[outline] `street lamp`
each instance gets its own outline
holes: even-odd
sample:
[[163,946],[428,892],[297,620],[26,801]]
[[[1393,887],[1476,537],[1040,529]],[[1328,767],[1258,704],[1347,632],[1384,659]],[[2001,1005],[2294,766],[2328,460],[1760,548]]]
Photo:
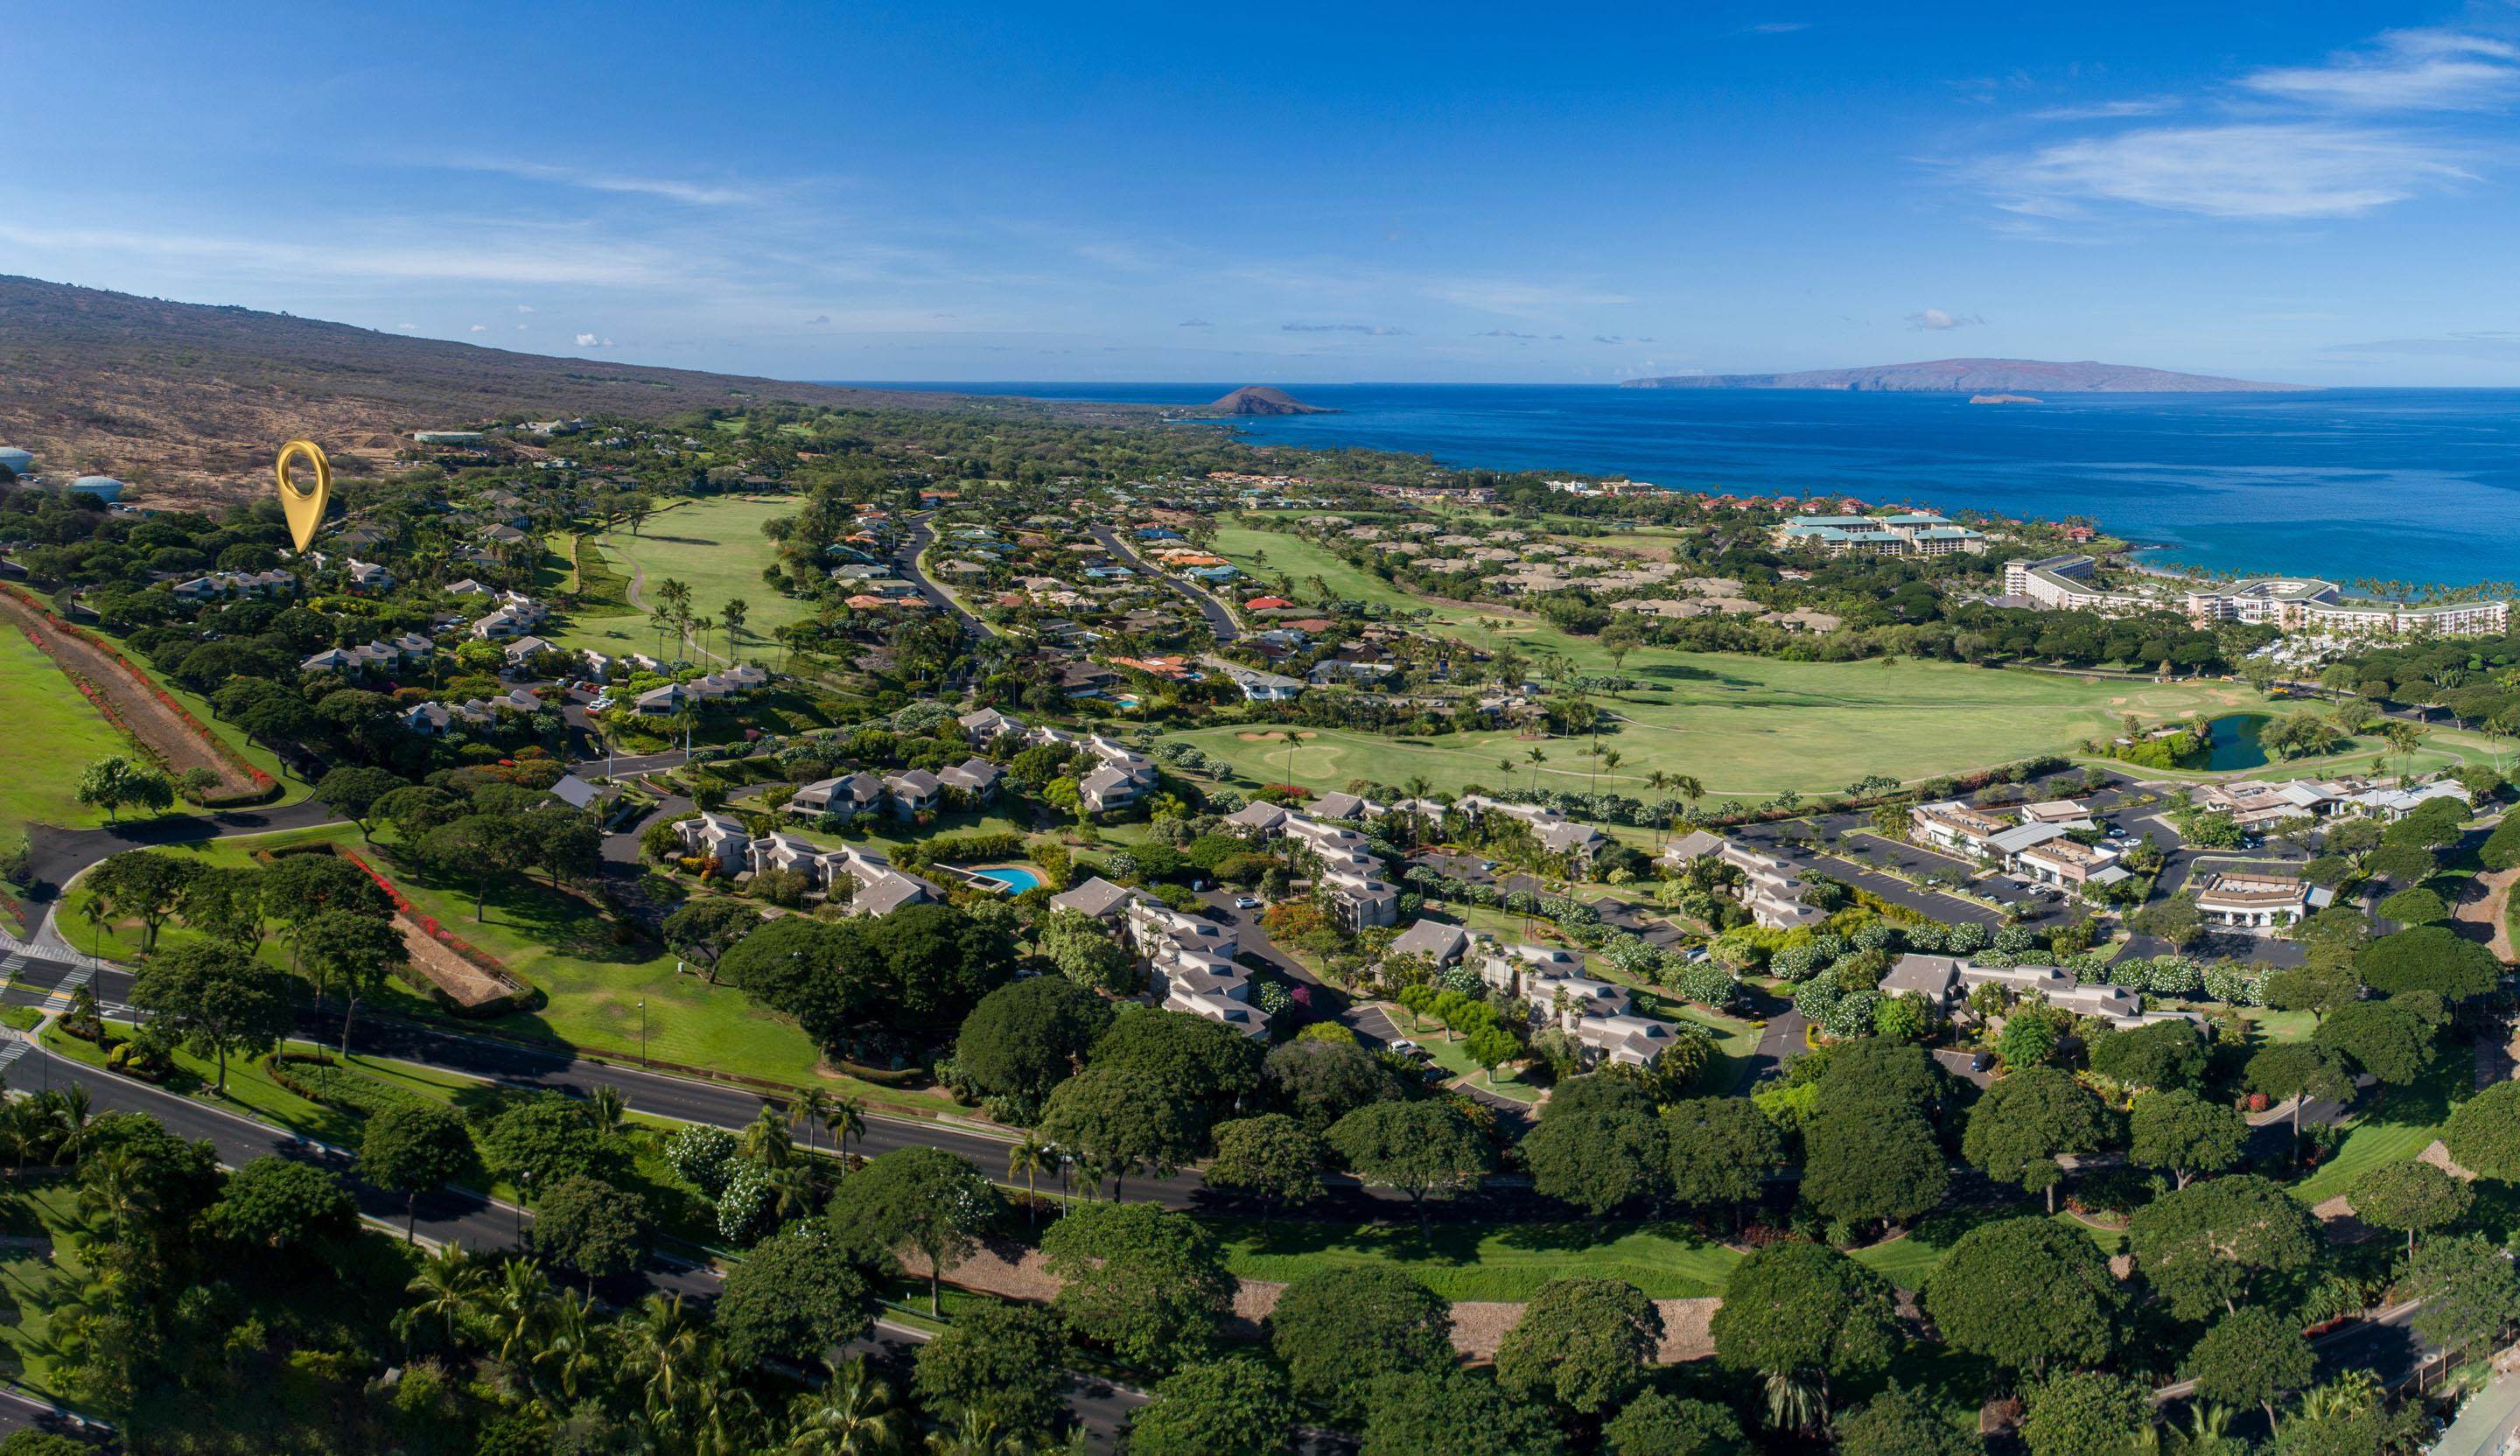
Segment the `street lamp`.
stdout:
[[646,1003],[644,997],[637,1002],[641,1020],[640,1041],[641,1045],[641,1060],[643,1069],[647,1069],[649,1065],[647,1049],[648,1025]]

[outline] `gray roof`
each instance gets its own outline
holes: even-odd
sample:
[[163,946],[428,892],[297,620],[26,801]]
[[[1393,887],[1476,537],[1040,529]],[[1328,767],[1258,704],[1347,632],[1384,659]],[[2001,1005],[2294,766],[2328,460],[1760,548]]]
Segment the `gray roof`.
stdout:
[[1394,938],[1389,947],[1389,954],[1419,954],[1439,962],[1450,960],[1462,954],[1469,943],[1469,933],[1462,927],[1422,918]]
[[1056,908],[1074,910],[1098,918],[1111,914],[1138,892],[1096,876],[1084,884],[1053,896],[1052,903]]
[[1703,830],[1693,830],[1688,834],[1669,842],[1662,852],[1664,857],[1676,863],[1682,863],[1721,852],[1725,842],[1721,837]]

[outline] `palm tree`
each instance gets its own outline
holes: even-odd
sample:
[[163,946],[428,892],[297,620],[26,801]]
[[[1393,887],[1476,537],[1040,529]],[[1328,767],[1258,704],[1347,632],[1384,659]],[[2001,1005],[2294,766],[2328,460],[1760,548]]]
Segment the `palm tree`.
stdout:
[[[89,1148],[91,1100],[89,1090],[82,1084],[72,1083],[65,1088],[42,1095],[54,1128],[54,1140],[51,1150],[52,1161],[74,1164]],[[97,1015],[91,1002],[89,1016],[93,1019]]]
[[1008,1429],[994,1408],[971,1404],[959,1404],[943,1414],[949,1429],[928,1433],[925,1446],[930,1456],[1035,1456],[1038,1449],[1022,1433]]
[[789,1132],[788,1115],[774,1103],[764,1100],[756,1116],[741,1134],[739,1150],[743,1158],[766,1168],[783,1168],[792,1160],[792,1140]]
[[1650,794],[1656,795],[1656,806],[1659,811],[1655,817],[1655,842],[1658,846],[1664,835],[1668,832],[1669,800],[1664,796],[1665,791],[1672,787],[1673,775],[1659,768],[1648,771],[1644,779]]
[[790,1410],[790,1437],[783,1450],[789,1456],[887,1456],[898,1449],[907,1430],[903,1415],[895,1406],[890,1387],[873,1375],[863,1355],[827,1363],[828,1380],[818,1391],[797,1398]]
[[484,1287],[486,1272],[481,1261],[458,1244],[448,1243],[423,1264],[405,1288],[415,1300],[393,1316],[391,1330],[410,1350],[422,1331],[433,1330],[443,1345],[454,1346]]
[[1540,747],[1534,746],[1526,751],[1525,757],[1531,767],[1530,787],[1532,792],[1536,795],[1536,779],[1538,768],[1548,761],[1548,756]]
[[126,1150],[116,1149],[103,1154],[83,1169],[75,1206],[82,1224],[109,1231],[118,1240],[124,1231],[156,1211],[160,1203],[158,1188],[142,1163]]
[[693,1388],[691,1415],[682,1421],[680,1434],[688,1439],[695,1456],[748,1456],[762,1449],[762,1424],[756,1398],[742,1382],[748,1371],[737,1365],[721,1343],[703,1347],[701,1376]]
[[652,1418],[671,1417],[688,1404],[704,1372],[704,1326],[699,1317],[687,1310],[680,1294],[651,1294],[628,1322],[627,1347],[621,1367],[628,1382],[640,1391],[645,1409]]
[[1695,806],[1705,796],[1706,791],[1703,785],[1696,777],[1685,773],[1671,775],[1669,789],[1678,795],[1689,805],[1693,817]]
[[609,1133],[620,1130],[629,1108],[625,1095],[615,1087],[607,1084],[597,1086],[586,1099],[585,1113],[599,1132]]
[[845,1161],[849,1140],[853,1137],[863,1137],[866,1131],[863,1100],[846,1096],[839,1096],[833,1099],[831,1109],[824,1116],[824,1126],[835,1136],[840,1154]]
[[1009,1150],[1008,1175],[1011,1180],[1019,1174],[1024,1178],[1027,1195],[1028,1221],[1037,1226],[1037,1203],[1035,1199],[1035,1178],[1040,1173],[1052,1170],[1057,1166],[1058,1155],[1055,1147],[1027,1129],[1022,1138]]
[[546,1339],[531,1360],[532,1369],[544,1375],[564,1402],[574,1403],[582,1388],[609,1368],[607,1329],[587,1295],[575,1288],[562,1291],[549,1308]]
[[512,1255],[501,1261],[496,1279],[485,1283],[480,1301],[495,1355],[502,1363],[517,1364],[529,1360],[541,1339],[553,1294],[552,1284],[539,1266],[527,1258]]
[[805,1088],[790,1105],[789,1117],[791,1125],[801,1124],[807,1133],[809,1153],[815,1152],[814,1139],[817,1128],[829,1116],[832,1104],[832,1093],[823,1086]]

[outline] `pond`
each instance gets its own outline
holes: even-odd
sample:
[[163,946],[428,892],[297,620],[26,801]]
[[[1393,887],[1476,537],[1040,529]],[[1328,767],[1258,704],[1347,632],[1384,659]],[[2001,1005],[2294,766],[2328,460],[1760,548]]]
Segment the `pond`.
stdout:
[[2260,732],[2269,720],[2267,714],[2241,713],[2216,717],[2205,724],[2207,742],[2202,751],[2189,757],[2182,766],[2211,770],[2237,770],[2263,766],[2271,760],[2260,743]]
[[1009,892],[1018,894],[1041,886],[1043,882],[1033,869],[1017,866],[1000,866],[973,869],[969,872],[977,879],[1005,886]]

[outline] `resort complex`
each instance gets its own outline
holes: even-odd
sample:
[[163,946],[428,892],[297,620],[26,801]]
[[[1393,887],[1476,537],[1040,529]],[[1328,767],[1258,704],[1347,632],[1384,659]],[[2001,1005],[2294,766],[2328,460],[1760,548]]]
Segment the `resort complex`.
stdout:
[[2223,621],[2269,625],[2286,630],[2335,635],[2385,634],[2462,636],[2499,635],[2510,628],[2509,602],[2500,600],[2403,603],[2349,596],[2337,583],[2310,578],[2252,578],[2216,586],[2184,585],[2174,578],[2140,578],[2115,590],[2093,584],[2098,563],[2089,555],[2064,555],[2004,563],[2004,595],[2045,611],[2092,611],[2108,616],[2177,610],[2200,625]]

